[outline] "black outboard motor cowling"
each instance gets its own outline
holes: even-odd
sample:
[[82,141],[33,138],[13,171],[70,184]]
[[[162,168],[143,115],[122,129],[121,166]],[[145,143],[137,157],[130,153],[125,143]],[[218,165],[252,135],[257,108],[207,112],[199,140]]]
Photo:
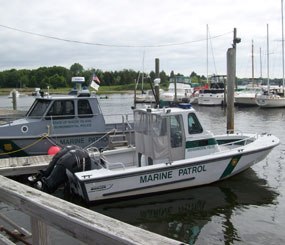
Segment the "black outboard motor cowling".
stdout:
[[40,180],[36,182],[35,187],[49,193],[53,193],[58,187],[66,182],[68,178],[66,174],[66,169],[73,173],[82,171],[86,171],[91,169],[91,160],[87,152],[83,149],[77,146],[66,146],[54,156],[47,169],[41,172],[41,176]]

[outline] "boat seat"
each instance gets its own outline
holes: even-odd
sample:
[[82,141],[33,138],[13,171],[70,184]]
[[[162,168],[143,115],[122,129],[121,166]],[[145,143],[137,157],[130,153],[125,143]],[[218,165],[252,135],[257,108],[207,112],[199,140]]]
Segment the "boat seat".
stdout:
[[124,164],[125,163],[119,162],[109,163],[105,162],[106,168],[110,170],[113,170],[124,169],[126,168]]

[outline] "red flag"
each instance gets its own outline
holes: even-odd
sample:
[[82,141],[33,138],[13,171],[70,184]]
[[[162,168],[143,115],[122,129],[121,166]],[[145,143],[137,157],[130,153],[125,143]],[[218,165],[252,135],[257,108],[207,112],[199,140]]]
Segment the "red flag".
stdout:
[[95,81],[99,86],[100,82],[100,81],[96,74],[94,72],[92,79],[92,81]]

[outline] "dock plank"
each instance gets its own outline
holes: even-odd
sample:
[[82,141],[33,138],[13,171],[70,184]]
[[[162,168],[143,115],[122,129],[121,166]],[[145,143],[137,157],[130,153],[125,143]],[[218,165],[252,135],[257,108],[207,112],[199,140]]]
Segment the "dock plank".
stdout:
[[28,174],[36,173],[38,171],[47,167],[53,156],[47,155],[41,155],[39,156],[20,157],[8,158],[0,159],[0,174],[4,176],[14,176]]
[[[0,191],[1,201],[11,204],[23,212],[51,227],[56,228],[87,244],[134,245],[143,245],[147,244],[152,245],[180,245],[184,243],[141,229],[125,223],[68,202],[35,189],[4,177],[0,175]],[[32,244],[40,244],[36,242]]]

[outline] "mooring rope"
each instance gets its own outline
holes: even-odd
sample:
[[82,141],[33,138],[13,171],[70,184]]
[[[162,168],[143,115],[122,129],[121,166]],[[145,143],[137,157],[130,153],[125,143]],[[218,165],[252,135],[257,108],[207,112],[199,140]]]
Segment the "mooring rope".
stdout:
[[42,137],[28,145],[27,145],[24,147],[13,151],[0,153],[0,156],[5,155],[13,154],[27,149],[38,143],[44,139],[44,138],[48,138],[48,134],[44,133],[42,136]]

